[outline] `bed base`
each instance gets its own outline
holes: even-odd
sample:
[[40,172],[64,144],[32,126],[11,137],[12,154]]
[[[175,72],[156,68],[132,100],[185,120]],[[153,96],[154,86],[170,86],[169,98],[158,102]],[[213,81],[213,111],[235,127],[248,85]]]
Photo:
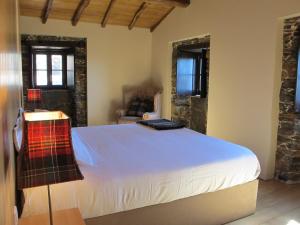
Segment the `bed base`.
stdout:
[[169,203],[165,203],[136,209],[112,214],[88,219],[86,219],[86,224],[89,225],[219,225],[236,220],[254,213],[256,208],[256,203],[258,184],[258,179],[244,184],[215,192],[206,193],[191,197],[174,201]]

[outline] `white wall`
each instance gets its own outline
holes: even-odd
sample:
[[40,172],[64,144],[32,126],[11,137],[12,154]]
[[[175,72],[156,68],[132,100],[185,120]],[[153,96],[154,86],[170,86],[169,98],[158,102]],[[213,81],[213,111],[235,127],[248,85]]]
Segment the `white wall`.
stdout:
[[100,24],[80,23],[74,28],[69,21],[62,21],[49,19],[46,24],[42,24],[39,18],[21,17],[20,24],[21,34],[28,34],[53,35],[75,37],[87,37],[87,69],[88,113],[88,121],[89,125],[102,124],[106,124],[110,123],[114,114],[115,105],[121,104],[122,94],[122,87],[125,85],[137,85],[150,79],[151,49],[151,33],[145,29],[134,29],[129,31],[127,27],[113,26],[109,26],[102,28]]
[[185,9],[177,9],[154,31],[152,45],[152,72],[158,82],[162,82],[164,87],[163,98],[163,114],[167,117],[171,117],[171,43],[178,40],[209,34],[211,35],[211,49],[208,114],[208,134],[244,145],[256,152],[262,167],[261,178],[272,178],[274,170],[278,116],[278,103],[282,49],[281,39],[282,35],[280,27],[283,17],[300,12],[300,0],[191,0],[191,5]]

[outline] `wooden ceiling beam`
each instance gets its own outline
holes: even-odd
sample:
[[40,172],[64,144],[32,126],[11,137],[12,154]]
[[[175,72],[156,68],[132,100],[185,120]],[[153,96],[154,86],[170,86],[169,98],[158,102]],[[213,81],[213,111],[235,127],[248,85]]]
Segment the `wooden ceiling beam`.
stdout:
[[82,14],[85,8],[89,5],[90,1],[91,0],[81,0],[76,9],[72,18],[72,25],[75,26],[77,25],[78,21],[79,21]]
[[172,7],[168,10],[166,14],[164,14],[162,18],[150,28],[150,31],[153,32],[160,24],[175,8],[174,6]]
[[147,7],[147,3],[145,2],[143,2],[136,12],[129,25],[128,24],[128,29],[131,30],[135,25],[137,21],[143,12],[146,8]]
[[44,23],[44,25],[47,21],[49,15],[52,8],[53,2],[53,0],[47,0],[47,1],[44,7],[41,17],[42,23]]
[[109,4],[107,8],[101,23],[101,26],[104,28],[106,25],[108,21],[111,11],[111,10],[113,6],[116,1],[117,0],[110,0]]
[[165,4],[170,6],[179,7],[188,7],[190,4],[190,0],[145,0],[143,1],[151,4],[152,3],[156,3]]

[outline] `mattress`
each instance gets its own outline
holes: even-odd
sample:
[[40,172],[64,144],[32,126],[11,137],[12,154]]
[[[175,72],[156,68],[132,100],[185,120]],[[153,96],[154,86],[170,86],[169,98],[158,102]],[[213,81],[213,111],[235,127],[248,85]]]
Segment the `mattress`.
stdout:
[[[208,192],[212,192],[248,182],[256,179],[260,172],[260,166],[256,156],[252,151],[242,146],[212,137],[206,136],[186,128],[174,130],[159,131],[136,124],[127,124],[125,125],[118,125],[96,126],[72,129],[73,146],[80,169],[84,176],[84,180],[51,185],[51,194],[53,210],[72,208],[79,208],[84,218],[90,218],[157,204],[165,203],[189,197]],[[22,217],[48,212],[47,187],[36,187],[23,190],[26,198]]]

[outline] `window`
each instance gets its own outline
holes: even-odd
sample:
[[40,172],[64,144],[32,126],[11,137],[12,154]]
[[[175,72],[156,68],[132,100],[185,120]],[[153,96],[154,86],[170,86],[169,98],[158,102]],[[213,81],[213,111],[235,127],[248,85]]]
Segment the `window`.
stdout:
[[297,73],[297,79],[296,86],[295,103],[295,111],[298,113],[300,113],[300,48],[299,48],[298,52],[298,56]]
[[56,55],[51,55],[51,66],[52,72],[51,77],[52,85],[54,86],[58,85],[59,86],[63,85],[63,75],[62,60],[63,56],[62,55],[54,54]]
[[195,85],[196,67],[196,62],[195,58],[191,57],[181,57],[177,59],[177,93],[183,95],[192,95],[195,89]]
[[207,62],[206,57],[206,49],[199,49],[194,51],[190,50],[189,51],[185,50],[179,50],[177,60],[177,78],[176,89],[178,95],[199,95],[205,98],[206,96],[206,80],[207,75],[206,66]]
[[74,85],[74,55],[69,54],[68,56],[67,54],[67,86],[69,87],[73,87]]
[[33,87],[44,88],[66,88],[74,85],[74,55],[69,52],[71,51],[67,50],[39,49],[34,49],[32,52],[32,67]]

